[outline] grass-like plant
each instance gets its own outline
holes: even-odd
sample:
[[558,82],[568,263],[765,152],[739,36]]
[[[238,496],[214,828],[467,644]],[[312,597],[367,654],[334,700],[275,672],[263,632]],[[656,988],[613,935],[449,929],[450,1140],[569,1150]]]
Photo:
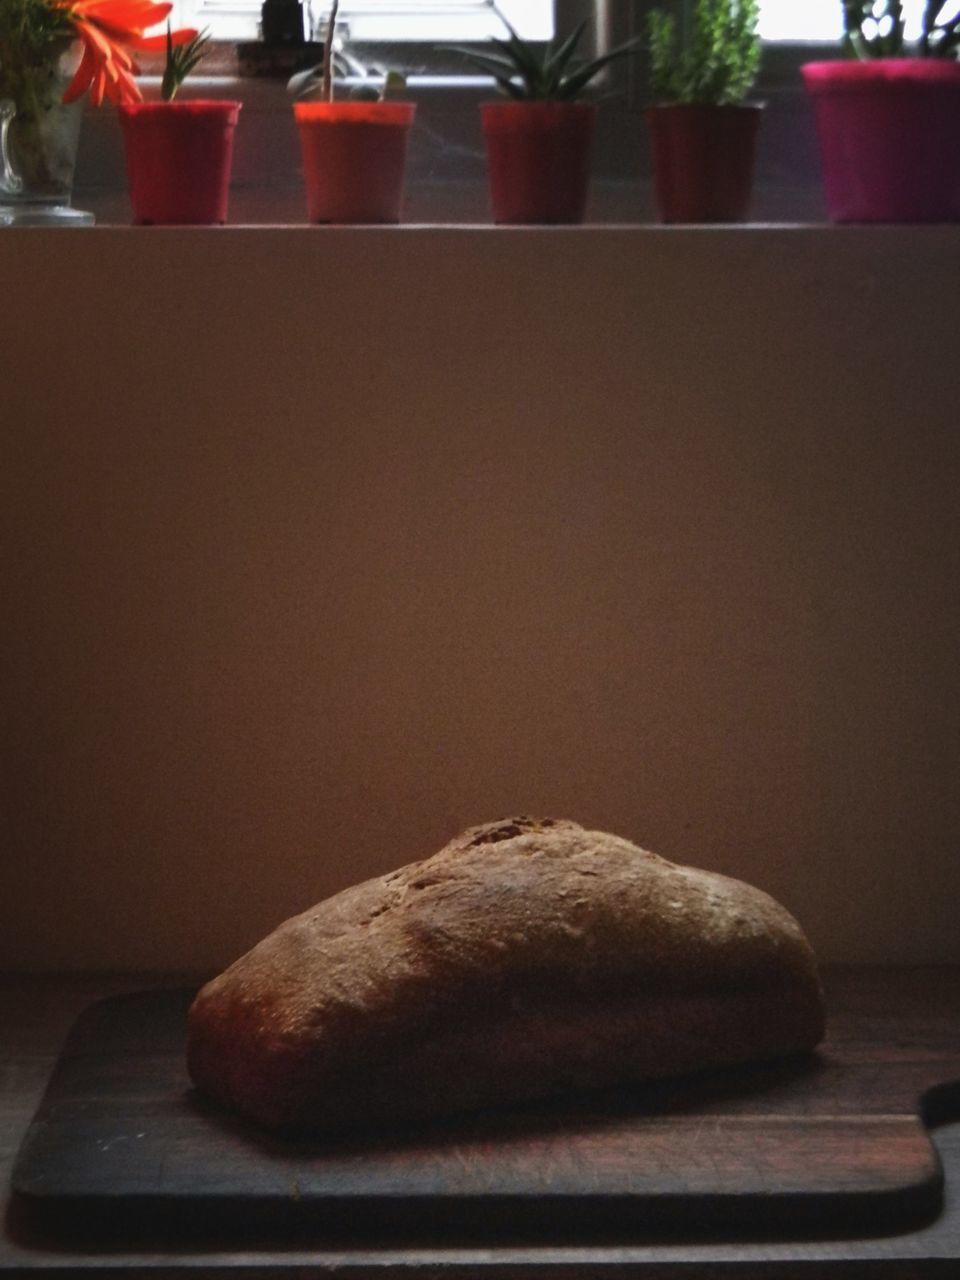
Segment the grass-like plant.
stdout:
[[[844,27],[844,48],[849,56],[862,60],[913,56],[906,45],[902,0],[842,0]],[[957,59],[960,54],[960,10],[954,0],[927,0],[922,14],[920,39],[917,44],[915,56]]]
[[167,28],[166,57],[161,86],[161,99],[166,102],[172,101],[185,80],[205,55],[210,36],[207,32],[199,32],[185,43],[175,44],[169,22]]
[[483,52],[460,46],[452,46],[451,51],[459,53],[477,69],[493,77],[502,92],[512,99],[534,101],[575,101],[581,96],[602,69],[614,60],[626,56],[638,47],[640,38],[633,39],[585,63],[576,61],[576,53],[587,26],[585,19],[565,39],[553,39],[542,49],[521,37],[494,3],[490,6],[509,34],[507,39],[490,37],[494,52]]
[[724,105],[737,104],[744,100],[755,82],[760,62],[760,41],[758,33],[758,0],[696,0],[689,33],[681,40],[674,17],[656,9],[647,16],[651,60],[650,86],[654,101],[674,103]]

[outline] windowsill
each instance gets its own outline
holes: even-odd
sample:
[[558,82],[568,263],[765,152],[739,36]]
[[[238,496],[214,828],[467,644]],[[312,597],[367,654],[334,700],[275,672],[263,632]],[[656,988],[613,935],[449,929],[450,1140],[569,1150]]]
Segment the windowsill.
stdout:
[[[588,221],[574,225],[496,225],[489,221],[407,221],[397,224],[349,224],[319,225],[308,223],[304,216],[283,217],[284,212],[248,210],[221,226],[177,225],[143,227],[130,224],[128,211],[111,206],[92,227],[71,229],[77,234],[131,233],[147,239],[172,236],[193,237],[198,235],[226,237],[265,233],[288,236],[369,237],[383,240],[398,237],[448,236],[541,239],[574,238],[602,241],[605,237],[635,240],[684,240],[700,242],[707,238],[741,246],[752,244],[757,255],[775,251],[775,242],[788,238],[793,244],[805,240],[812,245],[843,240],[861,247],[900,244],[942,242],[952,253],[960,241],[960,224],[833,224],[826,222],[750,222],[735,224],[664,224],[654,221]],[[63,235],[63,230],[36,227],[20,229],[18,235]],[[15,243],[0,233],[0,243]]]
[[[404,222],[422,225],[475,225],[489,222],[485,152],[477,107],[490,90],[476,83],[454,92],[437,86],[410,94],[419,104],[408,157]],[[247,225],[297,225],[305,222],[299,143],[285,82],[266,78],[219,75],[193,78],[183,96],[236,97],[243,105],[235,145],[230,221]],[[769,92],[758,152],[753,217],[758,224],[815,224],[823,221],[824,213],[812,116],[800,86]],[[588,218],[595,225],[639,225],[656,224],[648,140],[642,113],[615,100],[601,104],[594,148],[592,192]],[[103,108],[86,112],[78,162],[75,203],[94,212],[99,222],[122,226],[129,217],[120,128],[113,109]],[[158,91],[155,77],[144,82],[148,94]]]
[[[407,95],[419,105],[408,154],[404,223],[418,227],[481,226],[489,224],[485,147],[480,128],[478,104],[494,93],[482,77],[468,77],[454,85],[448,78],[414,77]],[[191,77],[181,96],[233,98],[242,103],[235,144],[229,221],[237,226],[306,226],[300,150],[285,78],[239,75],[224,62],[213,74]],[[779,80],[774,65],[767,83],[756,95],[766,105],[758,144],[752,222],[748,228],[824,226],[825,216],[813,116],[798,75]],[[658,227],[651,177],[652,164],[643,112],[618,97],[602,101],[595,138],[589,226]],[[99,224],[125,226],[130,216],[120,130],[115,111],[108,107],[86,111],[76,178],[75,205],[93,212]],[[146,75],[141,81],[146,97],[158,96],[160,77]],[[782,68],[788,65],[790,50],[783,50]]]
[[[505,230],[491,223],[486,186],[481,183],[412,184],[407,190],[404,215],[399,229],[447,229],[451,228]],[[526,233],[609,229],[645,231],[673,231],[692,228],[664,227],[657,219],[650,184],[599,184],[594,185],[589,213],[582,227],[522,227]],[[229,226],[308,228],[303,191],[297,182],[275,188],[235,187],[230,194]],[[812,227],[825,224],[817,206],[812,207],[808,216],[800,218],[792,212],[803,199],[814,205],[802,192],[784,200],[784,212],[776,217],[764,212],[748,224],[705,226],[698,230],[734,230],[747,233],[760,229]],[[124,189],[79,192],[74,201],[77,207],[93,212],[98,225],[118,227],[129,224],[129,200]],[[763,201],[769,207],[776,197]]]

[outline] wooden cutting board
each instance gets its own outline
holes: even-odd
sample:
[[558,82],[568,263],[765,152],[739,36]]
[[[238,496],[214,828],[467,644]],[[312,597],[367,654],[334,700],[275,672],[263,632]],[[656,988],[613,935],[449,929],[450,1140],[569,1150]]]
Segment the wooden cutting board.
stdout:
[[109,999],[87,1009],[70,1034],[48,1089],[23,1143],[13,1174],[14,1202],[35,1229],[96,1238],[210,1239],[388,1239],[585,1241],[690,1237],[772,1237],[900,1231],[936,1216],[942,1201],[942,1172],[924,1122],[960,1111],[960,1017],[935,1020],[922,1040],[889,1025],[880,1011],[845,1009],[834,1000],[828,1041],[818,1053],[783,1062],[720,1072],[566,1104],[531,1107],[449,1123],[424,1131],[325,1144],[280,1142],[209,1106],[192,1091],[183,1065],[184,1020],[192,992],[162,990]]

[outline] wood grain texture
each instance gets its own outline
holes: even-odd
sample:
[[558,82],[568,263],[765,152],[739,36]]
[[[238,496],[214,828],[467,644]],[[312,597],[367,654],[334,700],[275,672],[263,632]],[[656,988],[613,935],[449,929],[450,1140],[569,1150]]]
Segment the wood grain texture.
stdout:
[[[957,1093],[953,1087],[928,1095],[926,1111],[946,1177],[943,1208],[934,1220],[913,1229],[868,1237],[858,1232],[816,1236],[727,1240],[681,1236],[666,1240],[545,1240],[537,1244],[448,1242],[423,1230],[412,1243],[381,1243],[362,1237],[349,1242],[305,1244],[302,1240],[244,1241],[227,1236],[203,1246],[179,1244],[161,1233],[133,1244],[116,1232],[97,1249],[53,1243],[18,1220],[8,1207],[0,1239],[0,1272],[5,1277],[84,1274],[214,1275],[224,1280],[349,1274],[352,1280],[403,1275],[433,1280],[599,1280],[600,1276],[648,1280],[865,1280],[939,1280],[960,1275],[960,1123]],[[905,1070],[904,1087],[922,1087],[957,1070],[960,1027],[960,969],[869,969],[828,970],[827,986],[833,1029],[831,1043],[859,1062],[860,1088],[850,1083],[840,1098],[859,1101],[868,1116],[875,1097],[872,1081],[890,1060]],[[69,1024],[84,1005],[101,996],[148,985],[143,978],[0,978],[0,1184],[6,1185],[15,1149],[30,1120]]]
[[949,1022],[931,1027],[925,1045],[886,1032],[880,1011],[836,1016],[829,1040],[818,1054],[585,1098],[579,1103],[516,1108],[392,1134],[374,1133],[326,1143],[280,1141],[205,1102],[190,1088],[184,1066],[184,1021],[192,989],[117,996],[87,1009],[73,1029],[13,1173],[19,1212],[41,1229],[90,1241],[162,1231],[172,1240],[269,1238],[414,1240],[423,1233],[448,1241],[563,1241],[841,1234],[856,1229],[879,1235],[934,1219],[942,1205],[942,1169],[920,1117],[924,1099],[935,1089],[941,1107],[956,1100],[960,1068],[958,1032]]

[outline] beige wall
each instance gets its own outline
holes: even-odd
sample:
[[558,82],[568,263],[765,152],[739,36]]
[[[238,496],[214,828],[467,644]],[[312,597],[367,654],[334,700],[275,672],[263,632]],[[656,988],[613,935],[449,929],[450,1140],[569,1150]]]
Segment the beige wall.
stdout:
[[955,397],[958,231],[381,230],[235,229],[219,232],[106,230],[2,235],[2,704],[0,964],[16,968],[206,968],[230,959],[283,917],[346,884],[431,852],[464,825],[522,810],[567,816],[630,836],[667,856],[747,877],[783,898],[828,959],[960,960],[958,815],[958,435]]

